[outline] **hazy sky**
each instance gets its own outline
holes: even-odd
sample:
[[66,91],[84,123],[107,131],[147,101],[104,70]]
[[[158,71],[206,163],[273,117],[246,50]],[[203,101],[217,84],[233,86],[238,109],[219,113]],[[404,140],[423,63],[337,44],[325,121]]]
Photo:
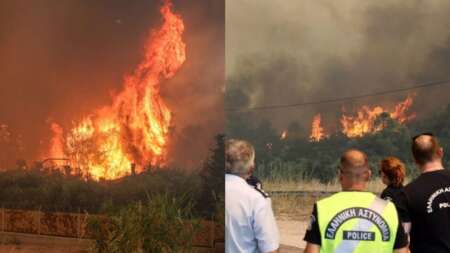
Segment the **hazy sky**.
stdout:
[[[226,68],[227,90],[238,88],[248,95],[252,106],[306,102],[373,92],[414,85],[421,82],[450,79],[450,2],[445,0],[422,1],[418,0],[386,1],[370,1],[348,0],[339,1],[325,0],[235,0],[226,2]],[[295,109],[259,112],[259,116],[271,119],[278,127],[283,128],[291,121],[297,121],[307,127],[315,113],[322,113],[329,125],[336,124],[343,105],[352,110],[353,103],[324,105]],[[450,85],[445,87],[418,91],[413,110],[424,111],[417,113],[419,117],[430,111],[447,104],[450,99]],[[353,102],[356,106],[364,103],[390,105],[405,98],[406,94],[398,94],[390,96]]]

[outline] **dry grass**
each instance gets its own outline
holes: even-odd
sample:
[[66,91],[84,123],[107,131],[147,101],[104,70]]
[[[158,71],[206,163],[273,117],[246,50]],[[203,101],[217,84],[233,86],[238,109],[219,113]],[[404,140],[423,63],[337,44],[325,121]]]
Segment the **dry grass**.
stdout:
[[[320,182],[317,180],[305,180],[299,181],[281,180],[279,181],[263,181],[263,186],[264,190],[269,192],[274,191],[306,191],[315,192],[319,191],[324,192],[336,192],[341,190],[341,187],[338,181],[336,180],[330,183],[325,184]],[[377,179],[378,180],[373,180],[368,183],[368,189],[366,190],[376,193],[380,193],[386,186],[382,184],[381,180]]]
[[274,213],[278,220],[292,220],[303,221],[307,219],[310,215],[312,211],[313,204],[319,199],[313,196],[294,196],[283,195],[279,196],[271,196]]
[[[263,186],[264,190],[269,192],[280,191],[302,191],[311,192],[311,194],[307,194],[303,196],[296,196],[287,194],[275,195],[271,196],[275,216],[280,220],[296,220],[303,221],[308,218],[312,211],[314,203],[325,196],[319,196],[313,192],[337,192],[341,190],[341,187],[337,180],[327,184],[323,184],[316,180],[306,181],[263,181]],[[385,187],[379,179],[373,180],[368,183],[368,190],[377,194],[379,194]]]

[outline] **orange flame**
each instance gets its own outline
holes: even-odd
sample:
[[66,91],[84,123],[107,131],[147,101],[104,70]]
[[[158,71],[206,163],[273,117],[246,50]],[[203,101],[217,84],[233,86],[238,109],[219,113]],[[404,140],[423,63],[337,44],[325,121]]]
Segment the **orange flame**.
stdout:
[[63,130],[61,126],[56,123],[52,123],[51,125],[51,129],[53,133],[53,137],[50,141],[50,147],[49,156],[53,158],[59,158],[57,159],[63,158],[65,157],[64,152],[63,134]]
[[288,132],[289,131],[285,130],[281,133],[280,139],[283,140],[287,138]]
[[321,125],[321,114],[318,114],[314,116],[312,123],[311,133],[310,137],[310,141],[311,141],[317,142],[327,137],[323,128]]
[[352,116],[342,115],[340,122],[342,127],[342,131],[346,136],[351,137],[360,137],[368,133],[371,133],[382,130],[385,127],[382,125],[376,124],[377,117],[383,113],[388,113],[390,117],[400,123],[403,123],[414,118],[416,114],[407,115],[407,111],[411,106],[413,102],[413,95],[408,95],[408,97],[403,101],[396,105],[393,111],[389,111],[384,108],[380,106],[370,107],[366,105],[361,107],[357,112],[357,116]]
[[137,164],[136,173],[142,172],[146,166],[164,164],[169,130],[172,114],[160,95],[160,80],[171,78],[183,64],[186,58],[185,51],[185,44],[181,37],[184,30],[184,23],[180,16],[171,12],[172,4],[166,0],[160,10],[163,17],[163,24],[158,30],[152,31],[145,47],[144,59],[137,67],[132,75],[126,77],[123,90],[113,98],[112,105],[101,108],[74,125],[66,136],[62,136],[62,129],[57,129],[51,144],[51,150],[58,151],[64,149],[63,154],[71,160],[73,165],[78,168],[83,176],[89,176],[95,179],[103,178],[108,179],[114,179],[130,174],[133,164]]

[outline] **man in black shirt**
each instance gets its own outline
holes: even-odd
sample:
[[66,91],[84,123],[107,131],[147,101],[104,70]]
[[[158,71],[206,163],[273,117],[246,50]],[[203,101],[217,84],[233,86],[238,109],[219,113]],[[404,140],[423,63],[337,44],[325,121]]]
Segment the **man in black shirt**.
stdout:
[[412,253],[450,253],[450,171],[444,169],[442,164],[443,150],[438,143],[437,139],[430,134],[422,134],[413,138],[412,151],[415,161],[421,172],[420,176],[405,187],[398,200],[397,207],[402,216],[406,217],[412,222],[404,224],[407,231],[410,227],[410,249]]

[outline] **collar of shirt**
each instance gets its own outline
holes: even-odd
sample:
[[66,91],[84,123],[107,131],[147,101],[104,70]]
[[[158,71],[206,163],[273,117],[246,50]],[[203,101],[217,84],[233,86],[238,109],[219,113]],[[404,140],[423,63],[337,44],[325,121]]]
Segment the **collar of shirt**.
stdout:
[[238,182],[242,183],[247,184],[245,180],[241,177],[233,174],[226,174],[225,179],[226,181],[231,182]]
[[443,170],[445,170],[445,168],[443,167],[434,167],[436,168],[428,169],[428,170],[421,173],[422,174],[426,174],[430,173],[430,174],[434,172],[439,172]]

